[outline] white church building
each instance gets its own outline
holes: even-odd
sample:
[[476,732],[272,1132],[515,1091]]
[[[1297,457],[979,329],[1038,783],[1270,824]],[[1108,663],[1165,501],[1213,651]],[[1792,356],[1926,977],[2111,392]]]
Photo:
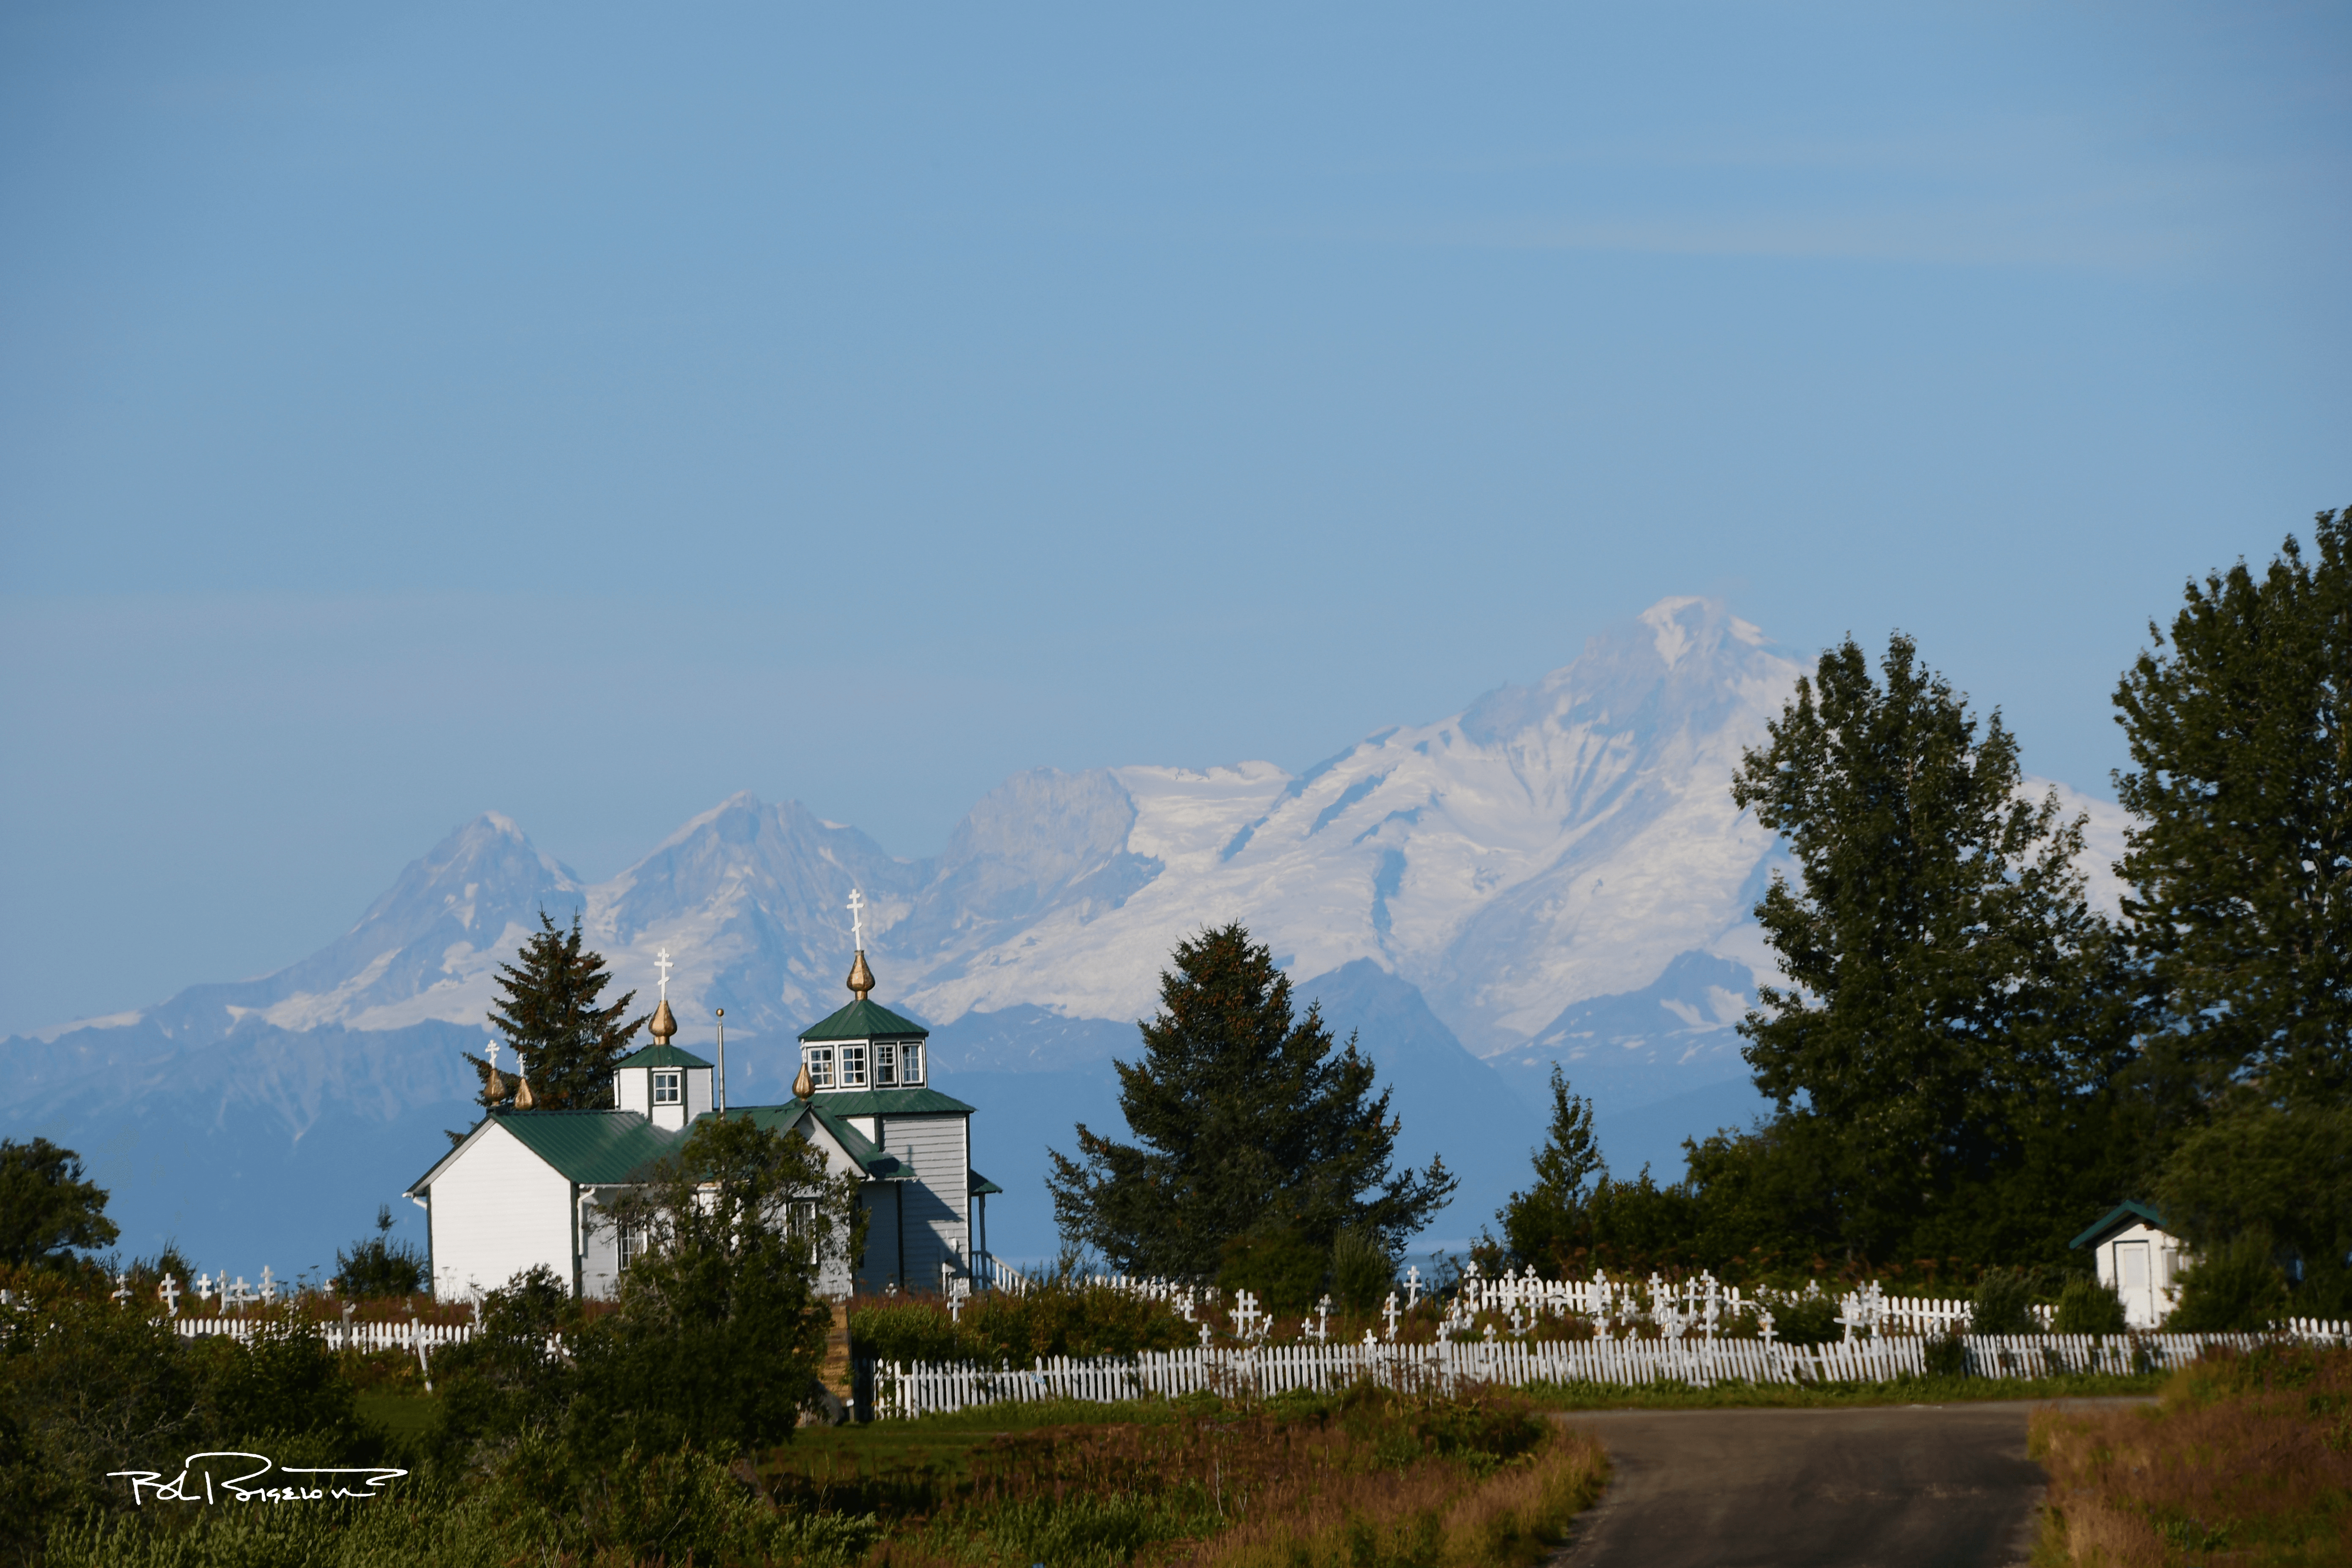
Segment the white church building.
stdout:
[[875,981],[860,945],[848,981],[853,1001],[800,1035],[801,1064],[792,1100],[779,1105],[730,1107],[713,1064],[671,1043],[677,1029],[667,1000],[667,952],[661,998],[648,1028],[655,1041],[617,1064],[610,1110],[533,1109],[526,1081],[517,1089],[515,1109],[493,1109],[405,1193],[426,1211],[431,1279],[436,1298],[464,1299],[543,1264],[583,1297],[613,1297],[634,1246],[608,1217],[611,1204],[680,1148],[694,1123],[711,1116],[748,1119],[761,1126],[803,1134],[824,1155],[829,1174],[855,1174],[869,1221],[864,1256],[830,1271],[829,1294],[898,1289],[961,1293],[987,1273],[984,1197],[1001,1190],[971,1169],[971,1106],[929,1087],[926,1028],[870,1000]]

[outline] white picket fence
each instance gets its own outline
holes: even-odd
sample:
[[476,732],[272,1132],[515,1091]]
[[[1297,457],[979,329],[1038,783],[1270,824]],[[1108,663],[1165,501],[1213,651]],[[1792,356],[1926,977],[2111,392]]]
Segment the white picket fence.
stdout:
[[[475,1334],[473,1323],[431,1323],[410,1320],[399,1321],[341,1321],[325,1319],[315,1325],[330,1348],[337,1350],[413,1352],[421,1344],[427,1352],[467,1341]],[[169,1320],[177,1333],[189,1338],[222,1335],[247,1340],[268,1326],[284,1323],[282,1315],[261,1314],[251,1317],[179,1318]]]
[[[1927,1374],[1927,1338],[1897,1337],[1799,1346],[1758,1339],[1441,1342],[1420,1345],[1380,1343],[1273,1344],[1195,1348],[1123,1358],[1045,1358],[1025,1368],[866,1363],[860,1374],[870,1381],[873,1415],[881,1418],[904,1418],[995,1404],[1059,1400],[1106,1402],[1207,1392],[1266,1395],[1295,1390],[1333,1390],[1368,1380],[1387,1386],[1446,1389],[1470,1383],[1518,1386],[1541,1384],[1676,1384],[1875,1383]],[[1962,1336],[1968,1373],[1994,1379],[2032,1379],[2068,1373],[2128,1373],[2173,1370],[2215,1346],[2248,1351],[2265,1342],[2259,1334],[2146,1334]],[[2334,1324],[2306,1337],[2339,1345],[2352,1342],[2345,1324]]]

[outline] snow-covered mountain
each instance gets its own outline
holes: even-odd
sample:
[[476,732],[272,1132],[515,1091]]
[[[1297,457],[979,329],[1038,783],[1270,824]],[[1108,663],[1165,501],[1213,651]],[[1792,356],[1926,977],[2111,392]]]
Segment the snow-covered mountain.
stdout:
[[[1065,1077],[1101,1121],[1105,1063],[1155,1005],[1158,976],[1176,942],[1208,924],[1240,920],[1297,975],[1330,990],[1334,1016],[1360,1026],[1390,1076],[1415,1082],[1406,1139],[1445,1126],[1450,1163],[1484,1165],[1465,1236],[1524,1167],[1545,1072],[1555,1058],[1612,1114],[1729,1083],[1702,1108],[1717,1120],[1748,1107],[1731,1030],[1769,961],[1749,914],[1776,861],[1774,841],[1728,800],[1730,773],[1784,701],[1801,667],[1714,601],[1677,597],[1591,638],[1577,660],[1528,687],[1505,687],[1437,722],[1381,731],[1297,776],[1263,762],[1196,771],[1147,765],[1015,776],[978,802],[936,859],[895,858],[857,830],[741,794],[703,813],[610,881],[586,886],[501,816],[484,815],[414,863],[350,931],[302,962],[253,981],[194,987],[156,1007],[7,1041],[16,1127],[79,1139],[85,1153],[136,1144],[148,1172],[157,1140],[352,1147],[435,1118],[463,1124],[465,1073],[455,1048],[481,1042],[496,971],[545,909],[561,922],[576,908],[624,986],[649,991],[658,948],[678,958],[669,992],[689,1043],[707,1042],[712,1007],[725,1007],[738,1098],[780,1096],[792,1072],[791,1037],[843,999],[853,887],[867,900],[867,947],[886,1000],[933,1026],[939,1070],[1030,1100]],[[2093,815],[2093,860],[2101,874],[2121,847],[2116,809],[2071,797]],[[1009,1151],[991,1173],[1013,1187],[1043,1154]],[[404,1163],[421,1170],[436,1151],[429,1140]]]

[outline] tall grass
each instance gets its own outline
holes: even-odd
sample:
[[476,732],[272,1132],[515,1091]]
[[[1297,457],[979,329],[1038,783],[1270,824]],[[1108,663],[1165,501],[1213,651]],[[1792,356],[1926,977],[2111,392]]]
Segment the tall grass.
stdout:
[[2052,1482],[2041,1562],[2090,1568],[2156,1568],[2218,1561],[2250,1565],[2352,1563],[2352,1352],[2280,1344],[2248,1354],[2213,1352],[2171,1377],[2156,1409],[2092,1412],[2042,1411],[2032,1417],[2031,1445]]
[[1596,1495],[1607,1464],[1597,1443],[1559,1431],[1515,1397],[1483,1391],[1457,1400],[1420,1399],[1365,1387],[1333,1399],[1290,1398],[1255,1406],[1202,1408],[1171,1421],[1012,1434],[971,1455],[969,1489],[917,1531],[892,1534],[875,1560],[902,1568],[951,1563],[1124,1563],[1149,1551],[1160,1560],[1197,1563],[1513,1563],[1538,1557],[1562,1539],[1569,1521]]

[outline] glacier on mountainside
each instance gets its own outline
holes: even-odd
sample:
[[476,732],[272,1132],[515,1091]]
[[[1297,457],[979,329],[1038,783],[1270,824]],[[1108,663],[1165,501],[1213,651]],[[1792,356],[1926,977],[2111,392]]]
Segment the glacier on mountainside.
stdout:
[[[750,1095],[782,1092],[793,1034],[839,1004],[850,951],[848,892],[862,889],[881,998],[937,1028],[942,1073],[1087,1075],[1131,1044],[1176,942],[1209,925],[1239,920],[1297,976],[1324,976],[1378,1020],[1411,1020],[1430,1089],[1491,1105],[1507,1084],[1512,1144],[1554,1058],[1609,1109],[1664,1101],[1744,1077],[1731,1026],[1772,963],[1750,911],[1783,853],[1727,794],[1732,771],[1789,695],[1803,664],[1712,599],[1669,598],[1589,639],[1577,659],[1530,684],[1496,689],[1447,719],[1381,731],[1296,776],[1262,761],[1198,770],[1146,765],[1016,774],[976,803],[936,858],[895,858],[857,829],[741,793],[697,816],[619,876],[587,886],[502,816],[486,813],[410,866],[350,931],[306,959],[259,979],[192,987],[159,1005],[2,1042],[21,1089],[12,1121],[72,1135],[78,1126],[182,1125],[295,1142],[431,1116],[467,1117],[461,1077],[442,1054],[482,1040],[497,972],[545,910],[562,923],[576,908],[623,989],[650,994],[658,948],[679,960],[669,991],[688,1042],[708,1054],[712,1008],[726,1008],[731,1070]],[[2115,908],[2123,814],[2058,785],[2065,808],[2089,814],[2087,864],[2095,901]],[[375,1037],[416,1056],[408,1078],[300,1065]],[[1429,1101],[1434,1121],[1475,1119]],[[180,1097],[169,1118],[148,1100]]]

